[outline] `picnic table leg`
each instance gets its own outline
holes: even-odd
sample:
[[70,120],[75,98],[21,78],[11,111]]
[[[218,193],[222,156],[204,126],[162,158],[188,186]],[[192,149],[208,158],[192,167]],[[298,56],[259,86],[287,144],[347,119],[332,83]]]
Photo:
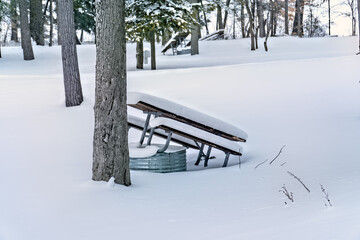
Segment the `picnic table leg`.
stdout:
[[150,145],[152,140],[153,135],[155,130],[155,128],[151,128],[151,130],[148,137],[147,141],[147,145]]
[[223,166],[221,167],[226,167],[227,166],[230,153],[231,152],[226,152],[226,154]]
[[144,127],[140,140],[140,145],[142,145],[146,134],[148,128],[151,115],[151,113],[148,113],[145,123]]
[[205,157],[204,167],[207,167],[208,166],[208,162],[212,148],[213,147],[209,146],[207,152],[206,156]]
[[195,161],[195,165],[199,165],[199,164],[201,160],[201,158],[203,154],[204,144],[202,143],[200,148],[199,151],[198,157],[196,163]]
[[171,139],[172,133],[172,131],[170,131],[168,135],[167,140],[163,148],[158,150],[157,153],[161,153],[165,152],[169,145]]

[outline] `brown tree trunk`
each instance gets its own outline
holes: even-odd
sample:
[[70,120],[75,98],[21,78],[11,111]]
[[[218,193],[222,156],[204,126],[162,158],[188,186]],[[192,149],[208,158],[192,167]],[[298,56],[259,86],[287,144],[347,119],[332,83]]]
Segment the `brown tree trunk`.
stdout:
[[150,32],[150,42],[151,58],[151,70],[156,70],[156,60],[155,43],[155,36],[154,32]]
[[139,69],[143,69],[143,63],[144,59],[143,52],[144,51],[143,48],[143,41],[142,39],[136,42],[136,61],[137,59],[136,68]]
[[21,37],[21,43],[23,50],[24,61],[25,60],[32,60],[34,59],[34,55],[31,42],[30,29],[28,19],[28,2],[25,0],[19,0],[20,17]]
[[44,25],[42,7],[42,0],[30,0],[30,29],[31,35],[34,40],[37,44],[38,45],[44,46]]
[[80,105],[82,103],[83,99],[78,62],[76,45],[75,38],[74,14],[73,9],[73,0],[60,0],[58,7],[58,15],[62,40],[61,48],[62,52],[63,74],[64,81],[65,93],[66,106],[68,107]]
[[96,31],[97,37],[96,50],[96,81],[95,104],[94,110],[95,114],[94,143],[93,141],[93,172],[92,179],[96,181],[109,181],[113,176],[115,183],[127,186],[131,185],[130,177],[129,162],[128,136],[126,94],[127,93],[126,74],[126,51],[125,28],[125,0],[103,0],[97,1],[96,10]]

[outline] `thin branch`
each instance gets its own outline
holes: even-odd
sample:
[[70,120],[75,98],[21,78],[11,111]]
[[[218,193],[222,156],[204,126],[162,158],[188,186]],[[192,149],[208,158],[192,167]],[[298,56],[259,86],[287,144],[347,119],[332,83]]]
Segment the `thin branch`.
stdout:
[[[332,204],[329,198],[329,195],[326,191],[322,184],[320,184],[321,189],[324,194],[327,201],[330,207],[332,207]],[[326,206],[327,206],[326,202],[325,205]]]
[[261,165],[268,161],[268,159],[266,159],[266,160],[262,162],[255,166],[254,170],[255,168],[255,170]]
[[304,188],[308,191],[309,194],[310,192],[310,191],[308,187],[301,181],[301,179],[296,176],[296,175],[289,171],[287,171],[289,175],[291,175],[293,177],[302,184]]
[[280,150],[278,154],[276,156],[269,164],[271,164],[278,158],[281,153],[283,149],[286,145],[284,145]]

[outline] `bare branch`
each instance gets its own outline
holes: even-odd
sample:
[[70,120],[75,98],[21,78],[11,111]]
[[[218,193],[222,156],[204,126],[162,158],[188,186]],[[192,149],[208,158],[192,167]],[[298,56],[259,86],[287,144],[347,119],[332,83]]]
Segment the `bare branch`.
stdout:
[[280,150],[278,154],[276,156],[269,164],[271,164],[278,158],[281,153],[283,149],[286,145],[284,145]]
[[[280,192],[284,193],[285,196],[292,202],[294,202],[293,193],[288,191],[285,185],[285,183],[279,191]],[[286,202],[285,203],[286,205]]]
[[289,171],[287,171],[289,175],[291,175],[293,177],[302,184],[304,188],[308,191],[309,194],[310,192],[310,191],[308,187],[301,181],[301,179],[296,176],[296,175]]
[[262,162],[255,166],[254,170],[255,168],[255,170],[261,165],[268,161],[268,159],[266,159],[266,160]]
[[[331,206],[332,206],[331,202],[329,198],[329,195],[326,191],[322,184],[320,184],[321,189],[324,194],[327,201],[330,207]],[[327,206],[326,202],[325,205],[326,206]]]

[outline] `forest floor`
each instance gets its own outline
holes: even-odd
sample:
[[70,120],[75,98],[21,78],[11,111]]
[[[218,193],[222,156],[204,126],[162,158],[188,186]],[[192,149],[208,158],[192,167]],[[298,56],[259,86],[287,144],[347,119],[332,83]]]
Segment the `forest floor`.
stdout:
[[[247,132],[249,137],[244,146],[241,168],[237,156],[231,156],[229,167],[221,169],[224,153],[215,150],[209,167],[193,166],[198,152],[187,150],[188,171],[166,174],[131,171],[132,187],[124,187],[108,183],[91,181],[95,59],[95,45],[78,46],[79,59],[85,102],[79,107],[65,108],[60,49],[57,45],[51,48],[34,46],[35,61],[23,62],[20,47],[3,47],[0,67],[0,240],[161,239],[228,240],[232,239],[301,240],[307,239],[326,240],[360,240],[360,130],[360,56],[356,56],[358,39],[353,37],[301,39],[290,37],[269,38],[269,52],[265,52],[261,45],[259,50],[251,53],[249,39],[207,42],[200,42],[200,56],[184,56],[160,55],[160,45],[157,49],[158,70],[135,70],[135,44],[128,44],[128,90],[147,93],[174,101],[231,123]],[[282,191],[284,187],[293,194],[294,202],[290,201]],[[130,141],[137,139],[139,132],[130,130]],[[289,172],[295,174],[309,188],[309,192]],[[271,166],[269,163],[284,145],[281,153]],[[330,207],[321,186],[329,193]],[[267,159],[266,163],[256,166]]]

